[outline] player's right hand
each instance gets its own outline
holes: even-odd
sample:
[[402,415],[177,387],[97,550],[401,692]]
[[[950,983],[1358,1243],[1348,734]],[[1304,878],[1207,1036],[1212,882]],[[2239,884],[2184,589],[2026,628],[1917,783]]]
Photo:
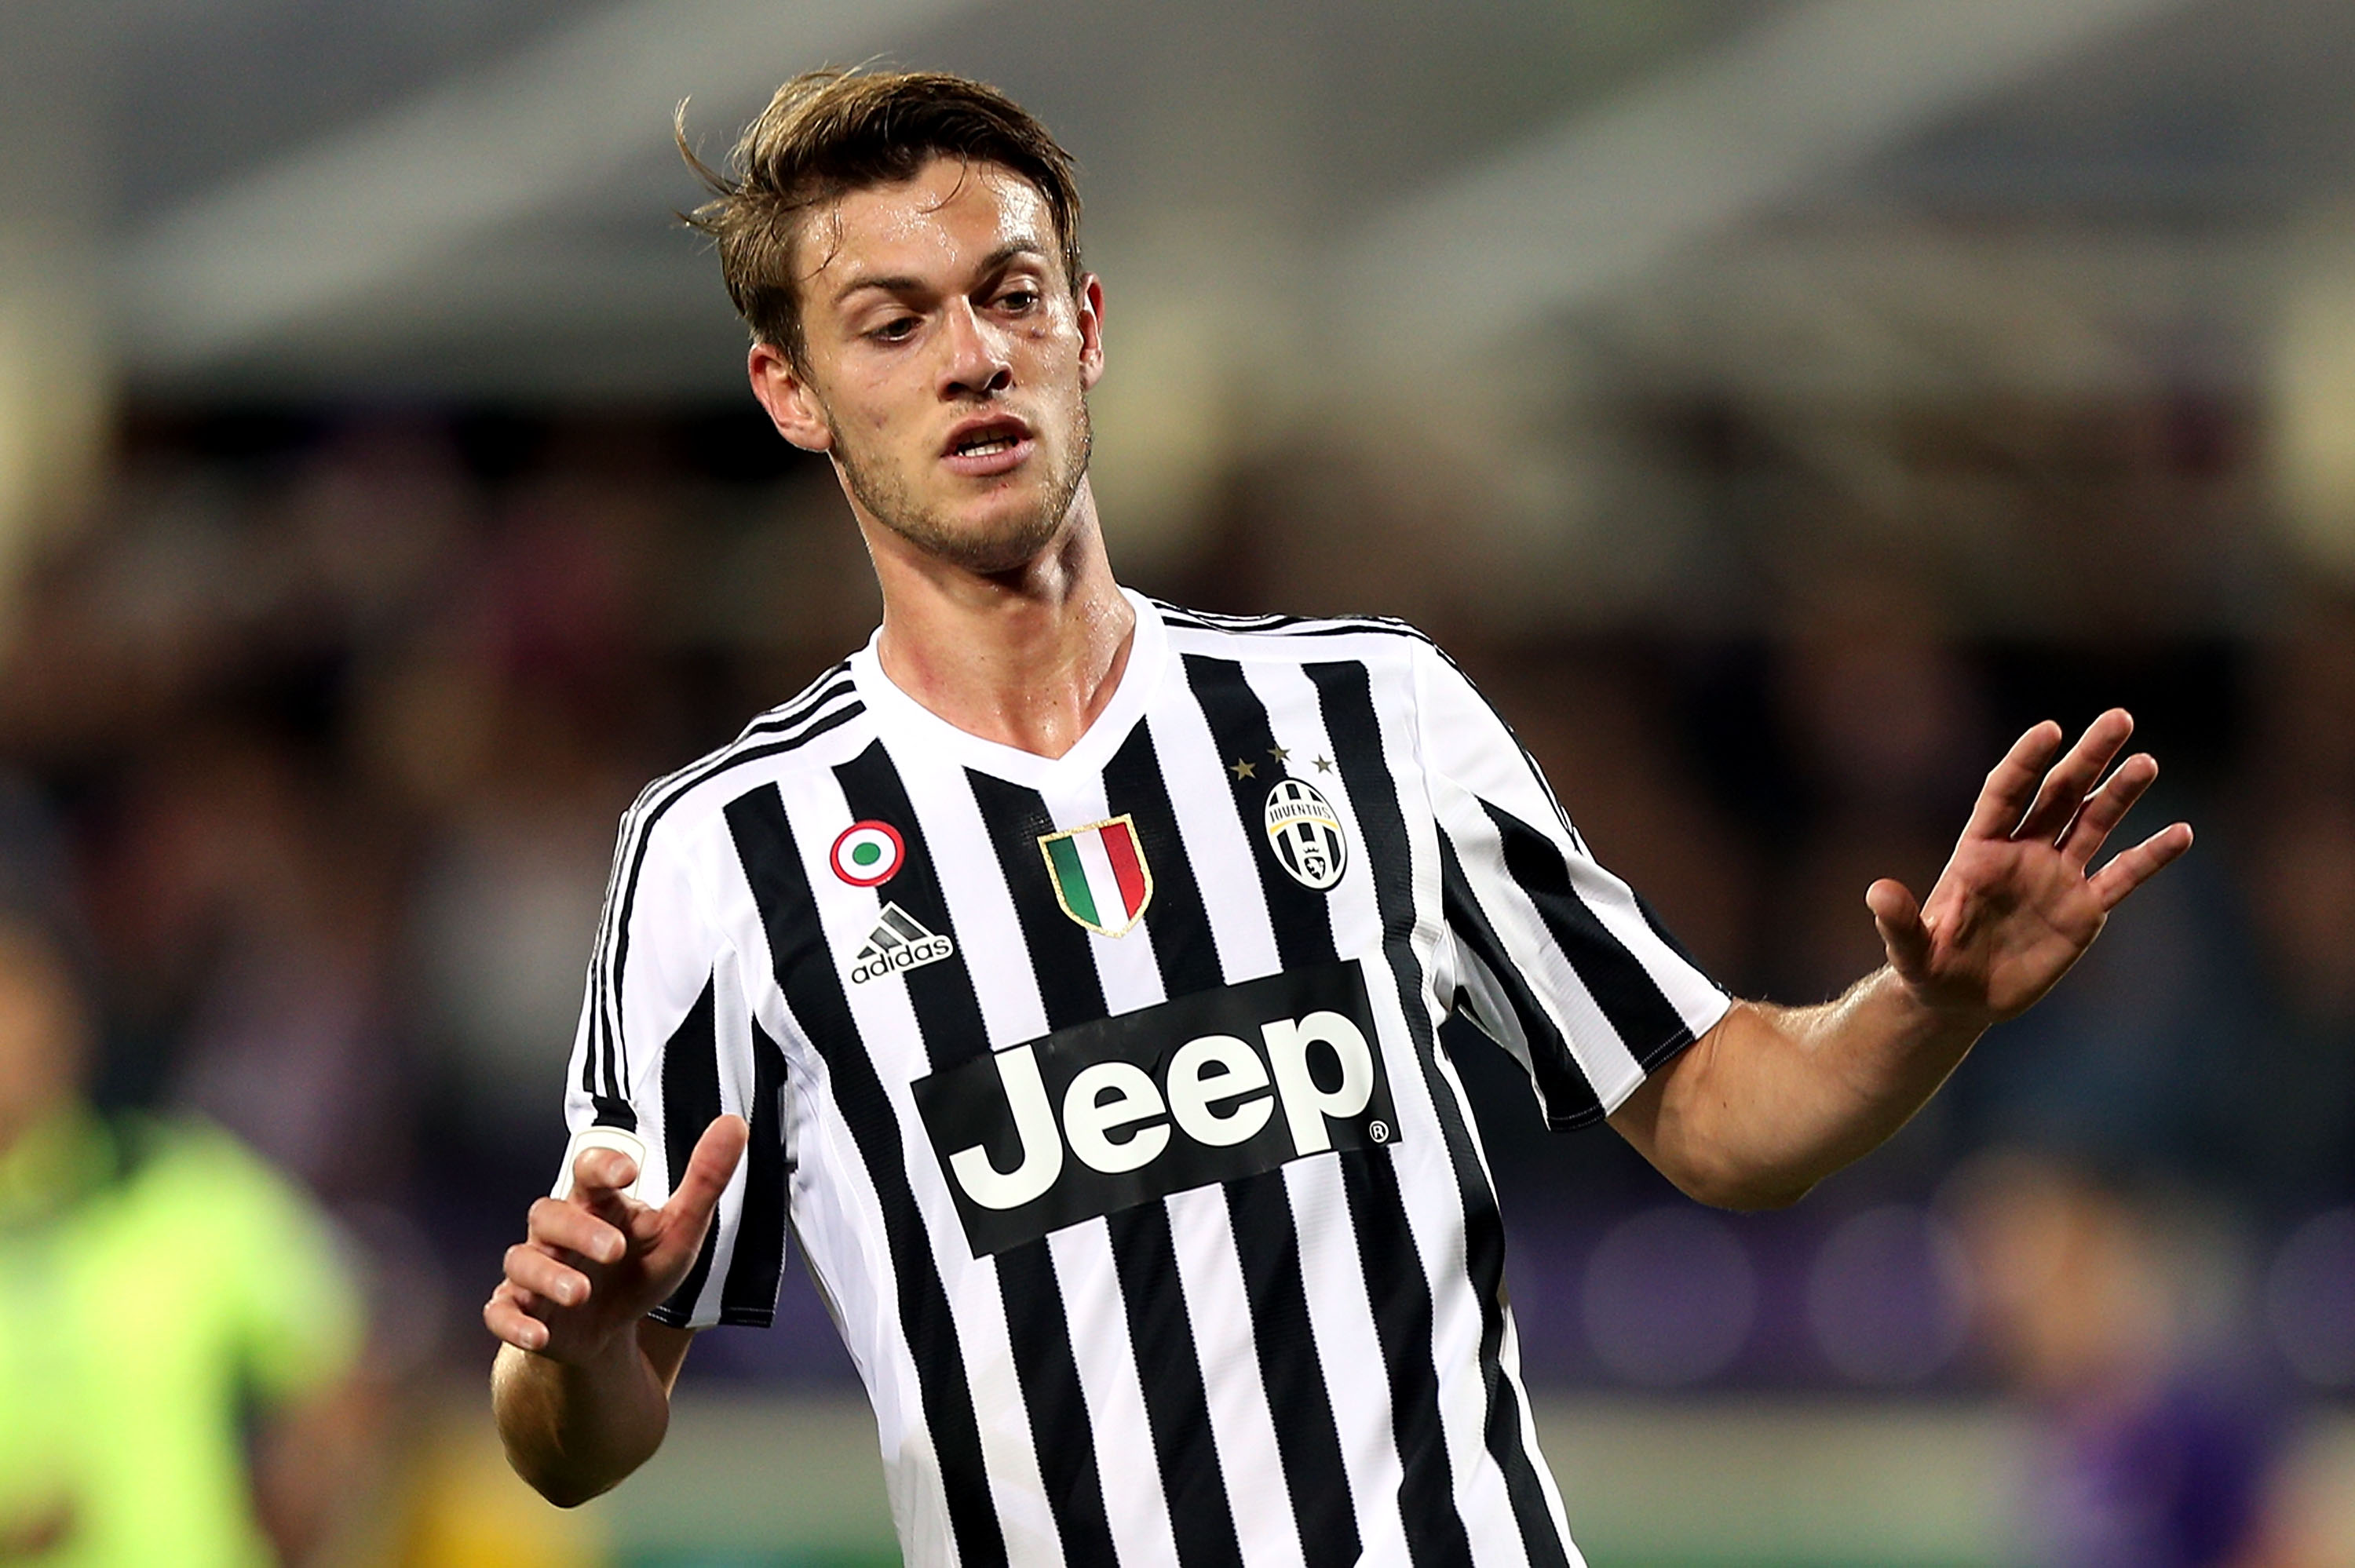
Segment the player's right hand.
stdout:
[[658,1210],[624,1194],[638,1174],[634,1160],[614,1149],[586,1149],[574,1160],[572,1191],[566,1198],[542,1197],[529,1210],[527,1238],[506,1253],[504,1277],[484,1308],[484,1322],[502,1342],[561,1361],[582,1365],[596,1360],[624,1332],[634,1344],[634,1324],[677,1288],[699,1251],[718,1202],[747,1145],[748,1128],[741,1118],[720,1116],[705,1130],[671,1199]]

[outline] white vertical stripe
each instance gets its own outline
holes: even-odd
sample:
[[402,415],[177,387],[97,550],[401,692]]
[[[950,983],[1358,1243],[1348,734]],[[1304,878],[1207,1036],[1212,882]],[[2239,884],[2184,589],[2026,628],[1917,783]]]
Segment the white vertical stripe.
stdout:
[[1106,1510],[1122,1568],[1175,1567],[1178,1559],[1170,1516],[1152,1445],[1151,1428],[1105,1221],[1099,1219],[1052,1233],[1047,1240],[1064,1303],[1082,1391],[1099,1446],[1099,1464]]
[[1364,1563],[1404,1563],[1410,1560],[1398,1499],[1404,1471],[1395,1444],[1393,1406],[1381,1345],[1376,1333],[1353,1222],[1344,1192],[1337,1154],[1291,1162],[1283,1171],[1299,1243],[1305,1293],[1313,1333],[1350,1482]]
[[1111,930],[1119,930],[1128,920],[1128,912],[1101,832],[1087,832],[1071,840],[1077,853],[1089,895],[1095,907],[1099,924]]
[[1255,1568],[1293,1568],[1304,1561],[1250,1309],[1223,1187],[1212,1186],[1179,1192],[1167,1199],[1175,1248],[1206,1389],[1209,1422],[1243,1558]]
[[[1181,694],[1155,707],[1150,726],[1161,768],[1225,978],[1231,984],[1275,972],[1282,967],[1254,859],[1255,846],[1244,832],[1232,803],[1230,779],[1204,716],[1189,694]],[[1173,660],[1171,680],[1183,687],[1182,669]]]

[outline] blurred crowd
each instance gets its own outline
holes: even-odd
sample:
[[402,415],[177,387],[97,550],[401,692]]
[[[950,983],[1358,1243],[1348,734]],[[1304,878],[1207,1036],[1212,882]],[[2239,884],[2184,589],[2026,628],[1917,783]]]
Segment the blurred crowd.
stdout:
[[[2126,703],[2166,771],[2126,833],[2189,817],[2199,848],[2134,902],[2044,1008],[1993,1034],[1898,1142],[1788,1214],[1734,1220],[1685,1209],[1607,1133],[1549,1139],[1500,1052],[1462,1053],[1519,1247],[1514,1291],[1531,1375],[1555,1383],[1923,1389],[2050,1385],[2056,1356],[2024,1314],[1996,1311],[2036,1222],[2085,1192],[2117,1195],[2173,1250],[2175,1365],[2151,1397],[2231,1385],[2211,1426],[2355,1384],[2355,598],[2295,586],[2247,632],[2106,614],[2120,594],[2089,546],[2079,634],[2025,633],[1974,616],[1885,556],[1820,555],[1803,580],[1759,587],[1735,618],[1634,609],[1558,632],[1532,615],[1492,616],[1449,537],[1443,493],[1419,524],[1370,479],[1313,509],[1288,510],[1305,456],[1234,476],[1188,549],[1156,551],[1135,586],[1209,609],[1405,612],[1452,648],[1519,729],[1594,848],[1737,992],[1802,1002],[1829,996],[1880,959],[1862,889],[1885,874],[1926,891],[1986,768],[2019,729]],[[45,556],[8,606],[0,670],[0,819],[8,904],[60,934],[93,999],[90,1093],[100,1107],[208,1118],[308,1186],[352,1239],[373,1316],[370,1363],[390,1380],[487,1362],[474,1312],[563,1144],[559,1086],[618,817],[642,783],[718,744],[866,638],[878,601],[831,474],[741,415],[145,413],[130,421],[104,503]],[[779,1331],[700,1352],[690,1375],[822,1382],[848,1375],[814,1296],[797,1281]]]

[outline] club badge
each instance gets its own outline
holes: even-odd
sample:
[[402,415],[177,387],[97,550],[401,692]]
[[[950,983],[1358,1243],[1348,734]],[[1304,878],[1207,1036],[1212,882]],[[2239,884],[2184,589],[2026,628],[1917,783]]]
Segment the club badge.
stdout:
[[1340,821],[1326,797],[1312,785],[1294,778],[1280,780],[1268,793],[1263,814],[1265,830],[1274,855],[1288,875],[1311,890],[1327,891],[1337,884],[1347,868],[1347,846]]
[[1065,832],[1041,835],[1038,841],[1063,913],[1089,930],[1114,938],[1124,935],[1137,924],[1150,900],[1154,884],[1131,816],[1124,815]]
[[906,855],[904,841],[897,830],[881,821],[867,820],[854,823],[837,838],[829,853],[833,873],[844,883],[859,887],[872,887],[886,882],[901,868]]

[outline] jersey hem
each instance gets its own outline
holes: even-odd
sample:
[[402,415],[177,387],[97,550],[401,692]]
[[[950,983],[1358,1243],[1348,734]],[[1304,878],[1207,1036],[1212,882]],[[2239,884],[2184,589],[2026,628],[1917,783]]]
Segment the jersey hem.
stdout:
[[697,1324],[691,1320],[691,1314],[676,1312],[659,1306],[646,1314],[648,1318],[666,1326],[699,1331],[703,1329],[717,1326],[770,1328],[773,1323],[773,1309],[744,1307],[723,1308],[713,1324]]

